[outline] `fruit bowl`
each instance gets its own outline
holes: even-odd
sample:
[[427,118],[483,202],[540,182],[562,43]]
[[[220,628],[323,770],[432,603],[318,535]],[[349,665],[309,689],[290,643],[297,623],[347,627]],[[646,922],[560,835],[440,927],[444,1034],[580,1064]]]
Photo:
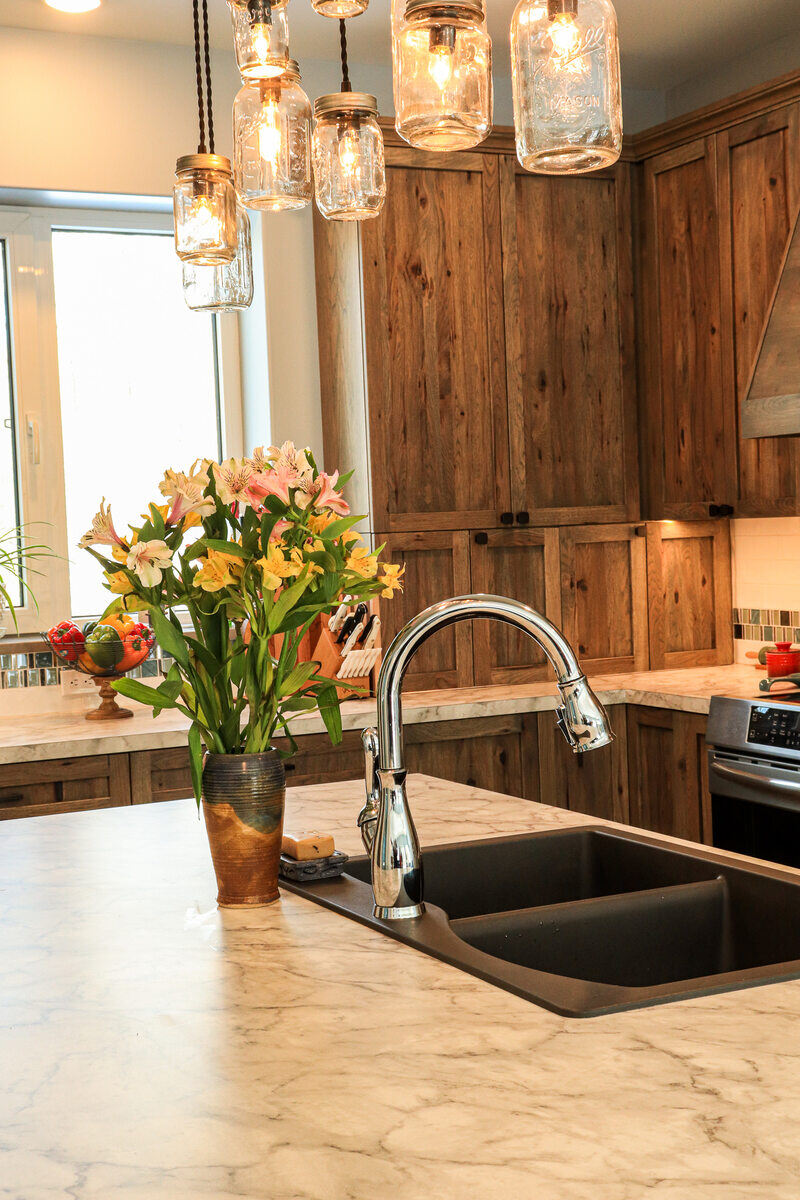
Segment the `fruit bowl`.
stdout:
[[133,717],[133,711],[118,706],[115,693],[110,684],[146,661],[155,646],[155,638],[151,629],[127,614],[114,614],[96,621],[90,621],[81,627],[70,621],[61,622],[42,635],[46,643],[62,666],[94,678],[101,696],[101,705],[87,714],[87,719],[94,720]]

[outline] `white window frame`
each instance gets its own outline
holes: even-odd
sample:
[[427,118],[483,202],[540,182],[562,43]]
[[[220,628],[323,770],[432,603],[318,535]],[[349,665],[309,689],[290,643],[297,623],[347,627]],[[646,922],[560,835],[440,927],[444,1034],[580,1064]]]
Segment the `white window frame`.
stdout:
[[[48,544],[55,557],[32,564],[39,573],[30,578],[38,606],[28,598],[17,611],[19,633],[27,635],[45,629],[71,612],[68,559],[77,550],[67,545],[66,502],[62,437],[52,243],[53,229],[173,233],[173,218],[166,213],[56,208],[0,207],[0,237],[6,246],[9,310],[12,355],[11,372],[16,430],[18,485],[22,521],[30,541]],[[243,396],[237,314],[218,314],[216,320],[223,456],[243,456]]]

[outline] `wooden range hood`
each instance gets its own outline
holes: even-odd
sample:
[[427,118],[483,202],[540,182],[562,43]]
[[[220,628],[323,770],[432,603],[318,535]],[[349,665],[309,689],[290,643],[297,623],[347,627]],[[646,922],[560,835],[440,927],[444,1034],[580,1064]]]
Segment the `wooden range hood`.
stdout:
[[789,238],[779,277],[767,315],[746,395],[742,402],[740,418],[741,434],[743,438],[800,435],[800,210]]

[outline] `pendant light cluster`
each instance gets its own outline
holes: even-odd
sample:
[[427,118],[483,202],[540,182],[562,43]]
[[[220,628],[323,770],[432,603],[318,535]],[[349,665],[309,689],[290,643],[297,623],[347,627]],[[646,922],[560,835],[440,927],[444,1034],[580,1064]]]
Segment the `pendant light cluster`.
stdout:
[[[188,308],[198,311],[223,312],[246,308],[253,299],[253,283],[249,220],[240,203],[234,186],[230,159],[215,153],[208,24],[208,0],[202,0],[203,18],[203,44],[201,49],[199,0],[193,0],[193,14],[199,125],[198,153],[180,157],[177,162],[173,198],[176,253],[183,263],[183,291]],[[206,136],[206,117],[208,126],[208,140]]]

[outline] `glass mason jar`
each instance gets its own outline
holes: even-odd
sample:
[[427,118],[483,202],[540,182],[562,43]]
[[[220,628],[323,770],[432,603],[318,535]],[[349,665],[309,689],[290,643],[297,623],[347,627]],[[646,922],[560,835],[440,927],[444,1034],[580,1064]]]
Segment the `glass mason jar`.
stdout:
[[481,142],[492,129],[492,109],[491,40],[485,25],[483,0],[408,0],[398,42],[397,88],[395,93],[396,127],[399,134],[413,146],[435,151],[447,151],[469,148]]
[[316,200],[319,210],[325,218],[333,220],[362,220],[377,216],[380,212],[386,195],[386,181],[383,138],[377,119],[377,102],[374,96],[349,91],[321,96],[315,102],[316,125],[313,137],[313,159]]
[[289,68],[276,79],[245,82],[234,102],[234,173],[236,188],[243,204],[250,208],[275,211],[305,207],[311,199],[311,105],[300,85],[300,76],[296,61],[290,61]]
[[173,191],[174,222],[176,251],[180,260],[200,265],[215,265],[233,261],[237,247],[236,210],[237,204],[229,158],[208,154],[194,154],[179,158],[176,165],[176,180]]
[[318,14],[332,18],[348,18],[359,15],[367,9],[369,0],[312,0],[312,7]]
[[242,204],[237,204],[237,252],[231,263],[218,266],[199,266],[189,263],[183,263],[183,286],[184,298],[188,308],[194,311],[217,312],[228,312],[248,308],[252,302],[254,292],[250,224],[248,215]]
[[619,50],[616,14],[611,0],[520,0],[513,17],[511,35],[513,88],[517,154],[524,169],[545,174],[578,174],[612,164],[620,157],[622,138]]
[[276,77],[285,70],[289,61],[289,37],[287,12],[288,0],[228,0],[233,26],[235,50],[238,68],[243,79]]

